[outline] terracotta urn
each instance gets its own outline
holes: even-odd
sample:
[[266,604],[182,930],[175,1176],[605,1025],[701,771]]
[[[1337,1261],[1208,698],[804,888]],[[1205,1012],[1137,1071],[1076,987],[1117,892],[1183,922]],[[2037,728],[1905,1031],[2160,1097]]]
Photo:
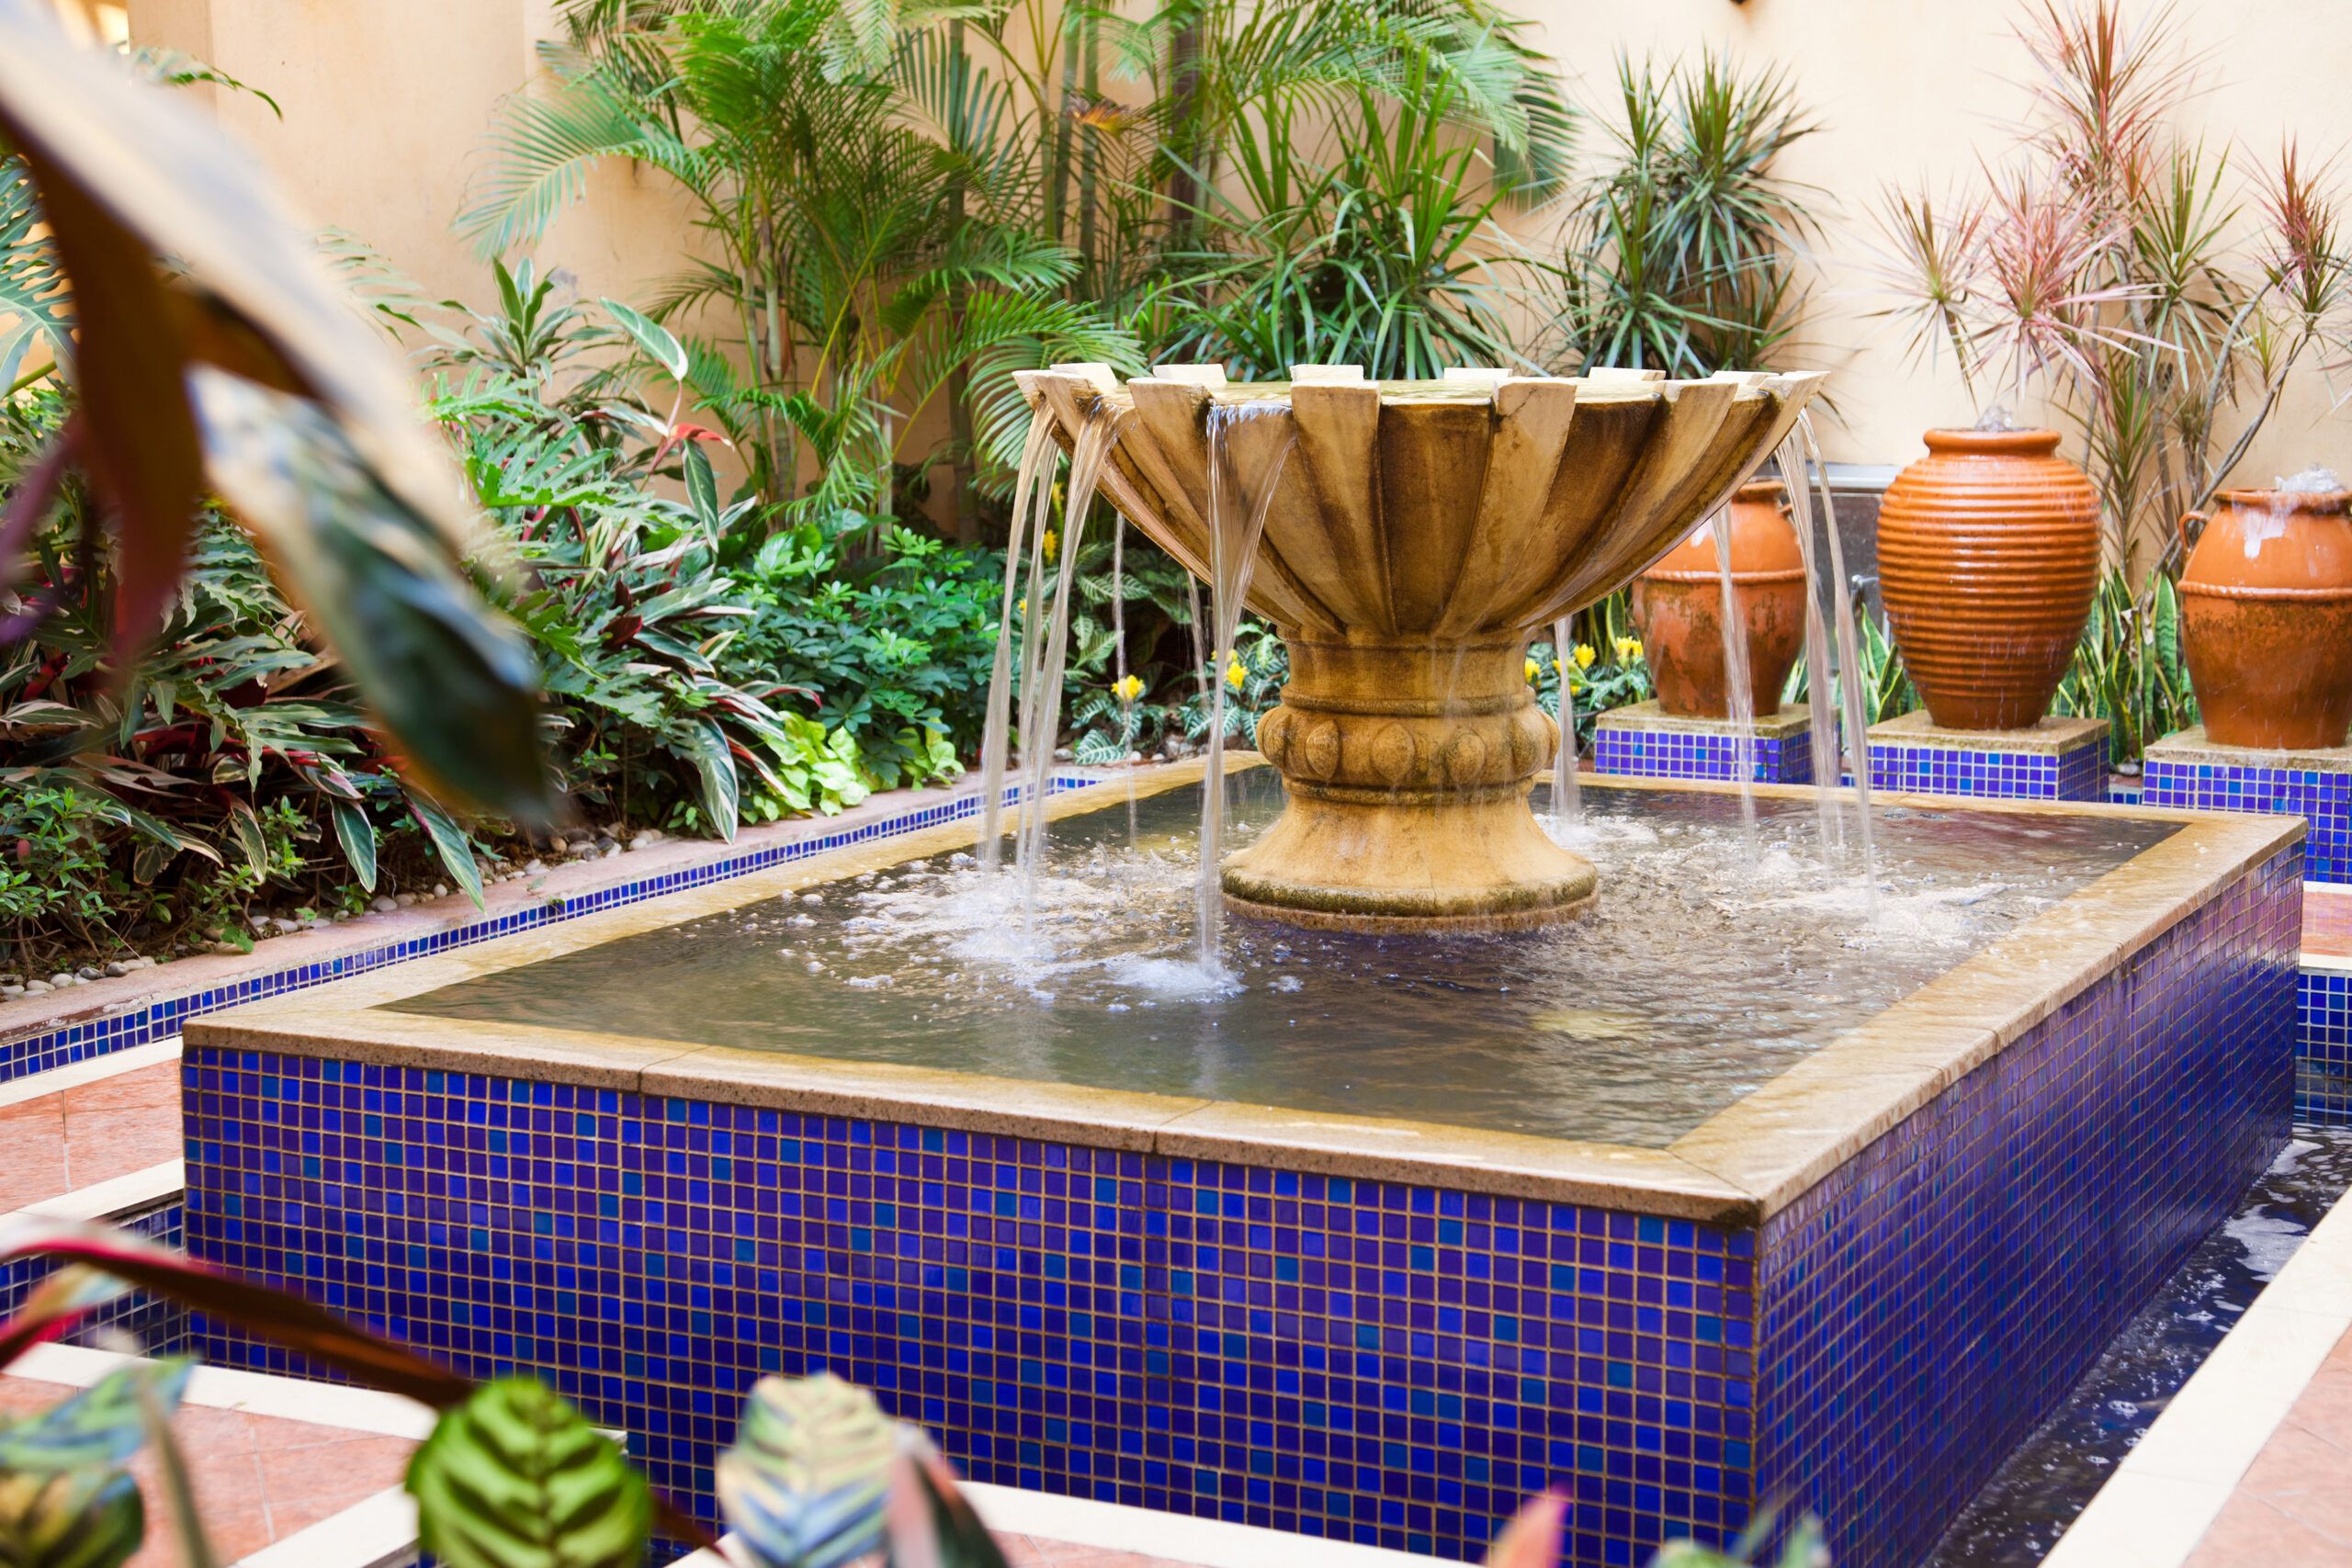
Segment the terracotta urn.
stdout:
[[2222,491],[2179,581],[2184,652],[2208,739],[2216,744],[2262,749],[2312,750],[2342,747],[2352,721],[2352,492],[2242,490]]
[[[1723,577],[1714,529],[1705,525],[1634,581],[1630,604],[1664,710],[1679,717],[1729,718],[1733,714],[1723,631]],[[1746,647],[1753,715],[1773,715],[1804,640],[1805,573],[1798,538],[1786,510],[1786,491],[1781,480],[1768,479],[1743,484],[1731,504],[1730,558],[1735,612]]]
[[2084,471],[2057,456],[2059,434],[2040,429],[2010,431],[1930,430],[1924,437],[1929,455],[1905,468],[1885,492],[1877,522],[1881,589],[1894,645],[1936,727],[1967,730],[2030,728],[2043,716],[2081,637],[2096,591],[2100,555],[2098,495]]

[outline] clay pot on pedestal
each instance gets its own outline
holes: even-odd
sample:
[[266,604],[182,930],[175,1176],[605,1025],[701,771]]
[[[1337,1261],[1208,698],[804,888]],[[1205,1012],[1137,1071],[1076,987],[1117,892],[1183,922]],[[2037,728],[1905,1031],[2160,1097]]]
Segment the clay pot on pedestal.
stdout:
[[2042,717],[2080,640],[2096,590],[2100,556],[2098,495],[2082,469],[2056,456],[2060,436],[2052,430],[1986,431],[1940,430],[1925,434],[1928,456],[1905,468],[1884,493],[1879,515],[1877,546],[1882,593],[1895,647],[1936,727],[1967,730],[2030,728]]
[[2316,750],[2343,746],[2352,719],[2352,493],[2245,490],[2222,491],[2179,581],[2183,649],[2209,740],[2222,746]]
[[[1653,673],[1659,703],[1667,713],[1684,717],[1729,718],[1732,715],[1723,634],[1722,577],[1714,530],[1706,525],[1634,581],[1630,595],[1633,616]],[[1776,479],[1742,485],[1730,506],[1734,604],[1747,647],[1754,715],[1770,716],[1779,711],[1781,694],[1804,641],[1805,576],[1798,538],[1786,511],[1786,489]]]

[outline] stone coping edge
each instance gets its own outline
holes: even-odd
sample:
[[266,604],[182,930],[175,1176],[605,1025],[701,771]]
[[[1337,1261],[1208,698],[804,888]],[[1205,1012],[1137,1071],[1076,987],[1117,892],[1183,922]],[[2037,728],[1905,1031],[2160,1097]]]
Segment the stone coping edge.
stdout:
[[[861,845],[474,948],[188,1022],[186,1044],[549,1082],[1048,1140],[1171,1157],[1234,1161],[1353,1179],[1419,1183],[1737,1225],[1758,1224],[2242,875],[2303,838],[2301,818],[2076,803],[1969,800],[1897,794],[1887,804],[2018,815],[2086,815],[2181,823],[2178,830],[1658,1149],[1021,1080],[983,1075],[399,1013],[388,1004],[479,976],[972,843],[978,826],[966,819]],[[1155,769],[1133,781],[1139,795],[1196,783],[1204,769],[1197,760]],[[1738,785],[1609,776],[1600,787],[1730,794]],[[1124,791],[1057,796],[1046,807],[1055,818],[1100,808]],[[1757,784],[1766,798],[1812,799],[1813,786]],[[1263,764],[1253,752],[1227,757],[1230,773]]]
[[2313,750],[2230,747],[2209,741],[2201,724],[2166,736],[2145,748],[2146,762],[2177,766],[2209,765],[2242,771],[2254,770],[2333,773],[2352,773],[2352,746]]
[[[1696,734],[1731,738],[1739,734],[1735,720],[1668,715],[1659,702],[1654,699],[1602,712],[1595,717],[1596,728],[1651,733]],[[1753,731],[1758,740],[1772,740],[1810,732],[1811,712],[1804,706],[1784,705],[1772,714],[1756,716]]]
[[2111,728],[2109,720],[2094,717],[2046,716],[2030,728],[2007,730],[1965,730],[1937,727],[1924,708],[1871,726],[1866,732],[1872,746],[1927,747],[2012,755],[2063,755],[2101,741]]

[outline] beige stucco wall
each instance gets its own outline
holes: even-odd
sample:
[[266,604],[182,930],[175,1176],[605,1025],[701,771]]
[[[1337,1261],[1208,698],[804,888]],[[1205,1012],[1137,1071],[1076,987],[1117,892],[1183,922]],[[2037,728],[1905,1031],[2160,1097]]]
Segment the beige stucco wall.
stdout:
[[[1678,52],[1706,43],[1790,66],[1824,130],[1792,155],[1786,173],[1826,189],[1833,203],[1805,362],[1832,370],[1846,427],[1826,433],[1832,458],[1859,462],[1907,461],[1922,427],[1971,417],[1955,377],[1909,367],[1839,258],[1854,255],[1866,208],[1883,180],[1959,179],[2003,145],[2002,122],[2021,101],[2009,85],[2023,59],[2005,30],[2015,7],[1996,0],[1520,0],[1588,101],[1607,102],[1616,51]],[[184,49],[273,94],[286,111],[282,123],[251,99],[221,96],[220,117],[278,173],[305,210],[365,237],[436,293],[483,298],[487,275],[449,227],[492,106],[533,70],[532,40],[549,30],[550,0],[130,0],[132,37]],[[2352,142],[2352,0],[2186,0],[2187,32],[2210,54],[2189,130],[2238,144],[2249,164],[2268,158],[2288,133],[2321,158]],[[687,233],[683,209],[651,179],[612,168],[539,251],[577,273],[587,293],[635,294],[668,269]],[[2311,377],[2240,472],[2260,478],[2317,459],[2352,469],[2352,444],[2319,378]]]

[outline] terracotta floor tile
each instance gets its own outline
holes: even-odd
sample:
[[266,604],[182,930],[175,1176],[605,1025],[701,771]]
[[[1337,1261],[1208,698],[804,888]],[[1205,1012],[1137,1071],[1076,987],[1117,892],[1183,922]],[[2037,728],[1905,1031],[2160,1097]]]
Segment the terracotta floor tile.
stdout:
[[2323,1369],[2297,1399],[2289,1420],[2343,1450],[2346,1465],[2352,1465],[2352,1371]]
[[175,1061],[166,1061],[62,1090],[62,1099],[68,1116],[79,1111],[112,1110],[141,1107],[164,1107],[177,1111],[181,1093],[180,1064]]
[[400,1483],[414,1444],[401,1438],[355,1436],[341,1443],[275,1450],[261,1455],[264,1490],[270,1506],[314,1498],[341,1497],[345,1506],[370,1494]]
[[2242,1495],[2232,1497],[2188,1560],[2187,1568],[2346,1568],[2352,1561],[2352,1551],[2260,1499]]
[[2302,950],[2309,953],[2336,956],[2352,956],[2352,893],[2334,892],[2307,887],[2305,891]]
[[150,1107],[69,1113],[65,1122],[65,1150],[68,1176],[73,1187],[85,1186],[131,1173],[178,1156],[185,1149],[178,1113]]

